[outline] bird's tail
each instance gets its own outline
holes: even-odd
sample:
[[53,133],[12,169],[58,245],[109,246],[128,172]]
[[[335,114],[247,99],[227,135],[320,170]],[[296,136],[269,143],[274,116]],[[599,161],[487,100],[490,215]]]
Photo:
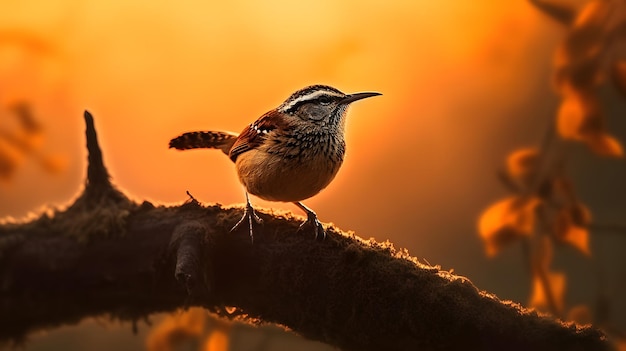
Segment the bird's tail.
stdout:
[[200,148],[208,148],[221,149],[227,156],[232,146],[235,142],[238,136],[234,133],[228,132],[202,131],[196,132],[187,132],[169,141],[169,147],[181,150]]

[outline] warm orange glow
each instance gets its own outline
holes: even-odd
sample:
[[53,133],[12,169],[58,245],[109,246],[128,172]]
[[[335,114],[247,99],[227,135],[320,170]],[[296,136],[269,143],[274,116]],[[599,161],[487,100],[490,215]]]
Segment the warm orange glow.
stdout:
[[507,157],[506,164],[506,171],[512,181],[516,181],[522,188],[530,188],[539,170],[540,159],[539,150],[535,147],[531,147],[527,148],[522,148],[514,151]]
[[[433,261],[455,265],[455,260],[481,260],[483,253],[474,235],[477,213],[501,191],[493,177],[495,165],[517,144],[504,139],[509,123],[529,116],[519,110],[535,97],[537,89],[549,89],[545,73],[559,31],[525,1],[480,0],[461,2],[453,0],[385,3],[377,1],[341,2],[325,0],[308,3],[285,1],[254,2],[249,0],[156,2],[145,0],[61,0],[46,2],[31,0],[4,0],[0,14],[0,112],[4,120],[10,103],[27,101],[45,129],[42,150],[51,155],[61,154],[70,162],[61,176],[48,176],[33,159],[25,159],[9,186],[0,186],[0,214],[21,217],[48,204],[65,204],[79,191],[86,170],[82,116],[83,109],[92,111],[107,165],[115,183],[137,198],[163,203],[181,203],[187,189],[200,201],[239,205],[245,200],[232,163],[218,151],[208,150],[179,152],[167,149],[168,140],[185,131],[212,129],[238,131],[303,86],[319,83],[335,86],[345,92],[379,91],[383,96],[356,103],[349,112],[347,124],[347,155],[342,169],[327,189],[306,202],[324,222],[332,222],[363,237],[387,238]],[[254,205],[299,211],[291,205],[253,200]],[[471,241],[474,251],[460,243]]]
[[[388,239],[415,255],[470,276],[481,289],[486,281],[514,295],[511,283],[491,276],[499,269],[508,276],[510,266],[521,267],[521,262],[485,263],[483,245],[476,237],[476,220],[486,207],[478,228],[491,256],[516,239],[532,237],[539,199],[507,196],[494,175],[500,165],[520,187],[533,187],[539,153],[526,145],[538,146],[547,123],[558,114],[556,127],[561,137],[584,142],[597,154],[623,157],[618,127],[609,126],[595,97],[581,94],[576,83],[598,84],[610,78],[626,93],[626,61],[614,61],[601,72],[594,65],[582,66],[575,59],[598,51],[594,41],[565,40],[554,61],[553,53],[566,32],[525,0],[419,1],[382,2],[371,0],[352,2],[321,0],[313,2],[236,0],[232,1],[66,0],[0,0],[0,151],[12,173],[10,180],[0,182],[0,219],[6,216],[22,217],[42,210],[42,206],[67,204],[80,189],[85,173],[83,109],[93,113],[104,157],[115,184],[139,200],[146,199],[163,205],[185,202],[187,189],[200,201],[238,205],[246,199],[232,164],[219,150],[169,151],[167,141],[183,132],[197,130],[225,130],[237,132],[265,112],[277,106],[295,90],[311,84],[329,84],[345,92],[376,91],[384,95],[353,104],[347,120],[347,151],[344,165],[328,188],[303,203],[315,210],[323,223],[334,223],[365,238]],[[19,136],[20,128],[10,106],[26,102],[42,126],[42,135],[16,138],[32,144],[30,153],[21,152],[6,138]],[[585,254],[595,248],[586,229],[589,219],[580,224],[572,214],[558,238]],[[584,34],[606,15],[600,1],[589,7],[576,26]],[[566,280],[546,267],[543,284],[551,283],[559,300]],[[299,212],[292,204],[271,203],[252,198],[254,206]],[[595,196],[601,184],[592,184],[593,191],[581,192],[579,199],[596,211],[587,197]],[[537,306],[548,302],[539,285],[535,285],[533,301]],[[225,334],[216,334],[205,346],[225,345]],[[527,286],[518,287],[517,301],[526,300]],[[552,65],[563,71],[550,81]],[[520,259],[501,255],[495,259]]]
[[[355,5],[325,1],[306,6],[286,1],[259,3],[244,1],[228,3],[206,2],[156,3],[149,1],[66,1],[44,6],[35,1],[5,1],[0,16],[0,77],[4,99],[32,101],[48,126],[52,144],[76,162],[82,160],[81,109],[93,111],[114,180],[140,197],[166,201],[182,201],[187,188],[202,200],[232,203],[244,200],[231,164],[217,152],[199,151],[180,153],[165,149],[168,139],[184,131],[210,129],[238,131],[258,116],[277,105],[294,90],[312,83],[331,84],[347,92],[374,90],[385,94],[381,99],[364,102],[352,108],[348,123],[348,155],[344,168],[329,189],[309,203],[322,211],[321,218],[346,223],[355,221],[338,220],[331,206],[324,214],[323,204],[345,198],[368,193],[362,190],[376,185],[374,179],[399,173],[388,162],[391,155],[410,161],[401,165],[414,175],[393,182],[414,192],[413,184],[429,182],[451,173],[457,162],[441,157],[466,145],[469,140],[462,113],[454,112],[450,101],[464,102],[467,96],[507,81],[510,88],[497,94],[518,102],[532,84],[516,67],[526,60],[526,49],[537,36],[537,13],[527,4],[484,0],[465,4],[453,2],[384,4],[370,0]],[[66,198],[77,189],[78,172],[51,187],[67,189],[57,199]],[[27,207],[3,206],[0,213],[22,215]],[[419,188],[420,198],[439,198],[437,191]],[[260,203],[265,206],[292,208],[288,205]],[[26,181],[14,184],[18,187],[28,186]],[[69,171],[80,172],[80,164]],[[412,136],[401,137],[410,130]]]

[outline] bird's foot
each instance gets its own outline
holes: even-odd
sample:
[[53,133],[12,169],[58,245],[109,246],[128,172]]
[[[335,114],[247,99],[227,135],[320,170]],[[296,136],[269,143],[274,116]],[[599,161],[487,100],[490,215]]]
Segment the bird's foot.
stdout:
[[325,240],[326,236],[326,233],[322,225],[317,218],[316,214],[313,211],[307,212],[307,220],[299,226],[298,231],[299,232],[305,227],[312,227],[315,234],[315,239],[321,241]]
[[263,220],[258,216],[251,205],[248,200],[248,202],[244,210],[243,216],[241,218],[233,227],[230,231],[231,233],[237,230],[247,221],[249,225],[249,232],[251,243],[254,243],[254,237],[253,222],[257,224],[262,224]]

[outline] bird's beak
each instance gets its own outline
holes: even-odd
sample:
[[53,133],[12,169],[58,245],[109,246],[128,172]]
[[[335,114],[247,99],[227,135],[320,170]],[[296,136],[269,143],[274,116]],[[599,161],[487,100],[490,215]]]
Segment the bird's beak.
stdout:
[[375,96],[382,95],[381,93],[373,92],[361,92],[363,93],[358,93],[347,95],[341,100],[342,105],[343,104],[347,104],[363,99]]

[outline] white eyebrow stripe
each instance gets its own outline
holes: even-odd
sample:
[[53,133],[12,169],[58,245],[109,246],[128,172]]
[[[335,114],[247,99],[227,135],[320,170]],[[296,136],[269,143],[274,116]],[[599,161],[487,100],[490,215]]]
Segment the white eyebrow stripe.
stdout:
[[316,91],[311,93],[301,96],[291,101],[287,104],[285,104],[281,107],[281,111],[287,111],[297,104],[303,101],[310,101],[315,99],[323,95],[330,96],[339,97],[343,97],[344,95],[332,91],[324,90]]

